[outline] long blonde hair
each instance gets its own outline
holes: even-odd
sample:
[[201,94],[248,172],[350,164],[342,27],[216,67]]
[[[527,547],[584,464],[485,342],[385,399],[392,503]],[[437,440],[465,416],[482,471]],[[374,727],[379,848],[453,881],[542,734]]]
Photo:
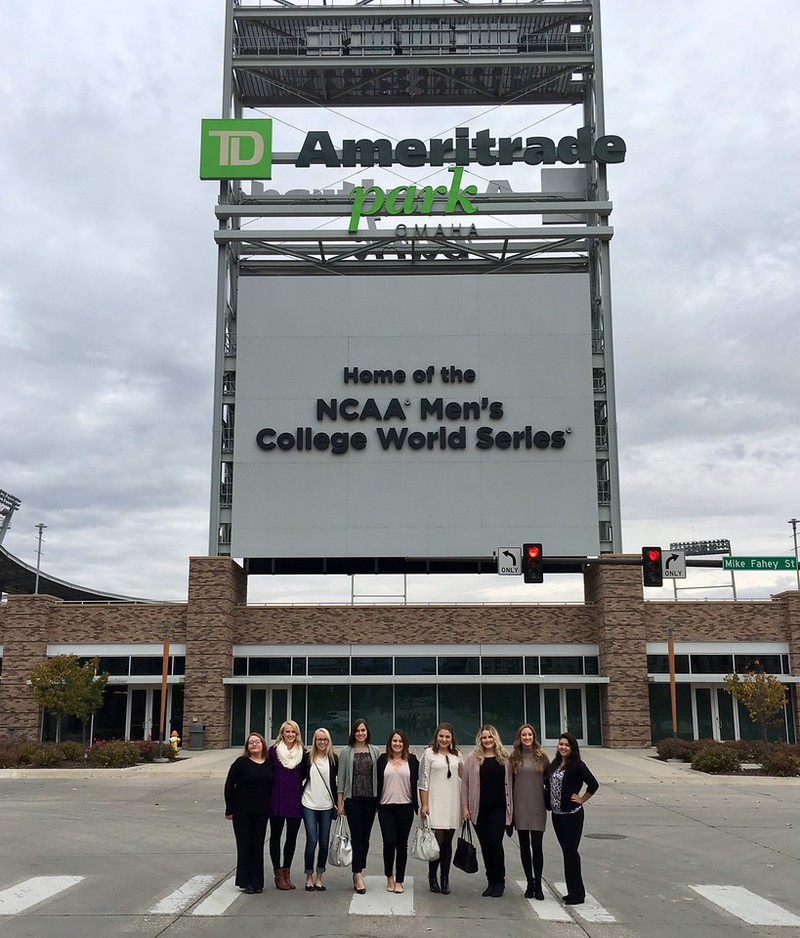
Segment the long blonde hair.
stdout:
[[281,725],[274,744],[275,745],[283,741],[283,732],[285,727],[290,726],[295,730],[296,735],[295,746],[299,746],[303,748],[302,738],[299,725],[294,720],[286,720]]
[[503,745],[497,730],[493,725],[485,724],[477,732],[474,753],[477,760],[481,765],[486,757],[481,742],[481,735],[487,732],[491,734],[495,743],[495,752],[498,763],[503,765],[509,760],[509,754]]
[[512,753],[510,757],[512,766],[512,770],[514,774],[518,773],[521,769],[523,757],[523,749],[521,739],[521,732],[525,729],[530,729],[533,735],[532,752],[533,750],[534,763],[538,771],[543,771],[548,760],[544,751],[539,743],[535,729],[531,724],[527,723],[520,726],[517,731],[513,745]]
[[[314,763],[320,758],[329,758],[331,762],[337,761],[337,754],[333,745],[330,733],[325,727],[318,727],[312,735],[312,739],[309,751],[310,762]],[[316,735],[321,734],[327,738],[328,746],[324,757],[320,756],[316,744]]]

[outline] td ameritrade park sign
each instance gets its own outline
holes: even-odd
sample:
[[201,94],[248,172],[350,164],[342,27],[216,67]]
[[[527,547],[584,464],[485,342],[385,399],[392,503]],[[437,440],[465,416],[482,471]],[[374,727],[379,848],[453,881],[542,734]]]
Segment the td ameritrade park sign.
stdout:
[[[620,136],[606,134],[594,140],[590,127],[583,127],[557,141],[547,137],[493,137],[488,129],[478,131],[471,137],[468,127],[458,127],[452,137],[423,140],[415,138],[402,139],[395,144],[387,138],[343,139],[338,150],[327,131],[309,131],[299,152],[294,156],[293,165],[299,169],[317,165],[334,168],[402,165],[408,167],[453,165],[447,169],[452,175],[449,185],[427,186],[402,185],[387,191],[377,186],[355,187],[349,198],[354,202],[348,231],[355,234],[361,217],[380,213],[388,215],[475,214],[478,208],[470,201],[478,192],[476,185],[462,186],[463,167],[474,162],[481,166],[510,165],[521,162],[529,165],[619,163],[625,160],[626,144]],[[272,121],[268,119],[220,119],[202,121],[200,179],[272,179]],[[434,199],[447,197],[445,205],[434,210]]]

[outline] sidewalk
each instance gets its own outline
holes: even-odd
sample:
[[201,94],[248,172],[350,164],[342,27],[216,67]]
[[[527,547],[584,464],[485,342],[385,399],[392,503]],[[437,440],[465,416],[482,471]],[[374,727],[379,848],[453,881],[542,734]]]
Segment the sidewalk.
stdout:
[[[637,749],[610,749],[585,747],[581,753],[591,770],[603,784],[623,783],[630,784],[658,783],[672,785],[718,786],[722,783],[733,785],[752,783],[800,787],[800,778],[776,778],[750,775],[742,776],[710,775],[693,771],[688,763],[663,762],[654,758],[655,748]],[[230,765],[242,752],[242,746],[221,750],[183,751],[176,762],[165,764],[141,764],[134,767],[115,769],[0,769],[0,779],[33,779],[66,778],[76,779],[150,777],[184,779],[225,778]],[[419,756],[422,751],[421,747],[413,747]]]

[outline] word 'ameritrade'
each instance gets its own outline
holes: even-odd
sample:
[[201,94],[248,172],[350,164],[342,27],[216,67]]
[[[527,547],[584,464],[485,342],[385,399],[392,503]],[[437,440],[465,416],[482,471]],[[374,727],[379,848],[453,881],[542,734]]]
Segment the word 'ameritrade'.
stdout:
[[413,185],[401,185],[386,192],[380,186],[356,187],[350,195],[350,200],[354,202],[348,229],[350,233],[356,233],[362,216],[373,216],[379,213],[390,215],[433,214],[433,203],[437,196],[447,196],[446,205],[440,210],[445,214],[451,214],[459,210],[467,214],[474,214],[478,209],[470,202],[470,197],[477,194],[477,187],[471,184],[461,189],[461,181],[464,170],[461,165],[447,169],[453,176],[450,187],[442,185],[434,187],[428,186],[418,188]]
[[489,130],[480,130],[470,139],[469,127],[455,129],[455,138],[422,140],[414,138],[400,140],[395,146],[386,138],[375,139],[343,140],[340,153],[336,149],[327,131],[309,131],[294,165],[300,168],[320,164],[331,167],[390,166],[397,164],[410,167],[442,166],[448,163],[465,166],[474,161],[483,166],[508,165],[521,161],[530,165],[563,163],[568,164],[593,162],[618,163],[625,161],[626,142],[617,135],[604,135],[594,141],[590,127],[579,128],[574,136],[565,136],[558,141],[545,137],[492,137]]

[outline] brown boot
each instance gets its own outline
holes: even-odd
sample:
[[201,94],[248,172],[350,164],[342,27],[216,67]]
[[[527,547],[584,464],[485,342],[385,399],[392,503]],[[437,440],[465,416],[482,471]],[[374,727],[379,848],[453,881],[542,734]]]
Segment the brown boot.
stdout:
[[277,889],[282,890],[288,890],[291,888],[287,882],[286,871],[284,868],[275,868],[274,872],[275,874],[275,881]]
[[292,890],[296,889],[296,885],[291,882],[290,875],[290,868],[283,868],[282,871],[284,879],[285,884],[283,888]]

